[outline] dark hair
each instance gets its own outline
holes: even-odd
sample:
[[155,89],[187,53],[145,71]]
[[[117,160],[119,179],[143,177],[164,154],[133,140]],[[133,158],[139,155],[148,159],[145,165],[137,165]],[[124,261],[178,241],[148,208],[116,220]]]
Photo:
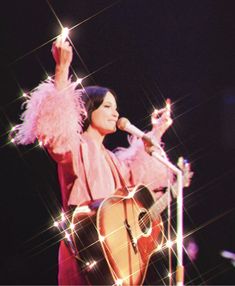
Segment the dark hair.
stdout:
[[99,108],[99,107],[103,102],[105,95],[106,97],[107,92],[110,92],[114,97],[117,102],[117,97],[116,93],[112,90],[106,87],[94,86],[87,86],[89,87],[84,87],[82,91],[82,95],[83,103],[84,103],[87,114],[87,118],[84,120],[83,127],[83,131],[86,131],[91,122],[91,115],[93,111]]

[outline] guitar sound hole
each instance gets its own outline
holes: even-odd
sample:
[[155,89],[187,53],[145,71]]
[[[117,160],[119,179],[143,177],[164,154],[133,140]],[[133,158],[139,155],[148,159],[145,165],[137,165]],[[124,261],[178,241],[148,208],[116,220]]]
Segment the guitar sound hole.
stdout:
[[146,234],[148,233],[151,227],[151,221],[148,213],[146,212],[141,212],[139,215],[138,219],[140,228],[143,233]]

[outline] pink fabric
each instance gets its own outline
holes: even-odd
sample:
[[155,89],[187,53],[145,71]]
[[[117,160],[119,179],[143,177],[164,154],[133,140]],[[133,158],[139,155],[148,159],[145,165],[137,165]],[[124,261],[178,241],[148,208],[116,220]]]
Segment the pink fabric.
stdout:
[[[106,160],[104,152],[100,152],[92,140],[86,132],[81,137],[80,147],[78,143],[78,152],[73,152],[78,156],[74,158],[65,153],[65,160],[60,152],[57,156],[52,148],[50,147],[49,151],[58,164],[58,171],[60,184],[62,192],[63,206],[66,211],[69,205],[78,205],[90,200],[89,191],[93,199],[105,198],[113,194],[116,188],[122,187],[118,174],[113,174],[110,169],[109,165]],[[131,153],[131,156],[125,155],[125,160],[119,151],[118,157],[113,152],[108,151],[118,169],[128,186],[132,186],[140,183],[147,185],[149,189],[153,191],[161,188],[167,185],[167,179],[172,179],[172,175],[168,173],[167,168],[162,164],[145,152],[142,142],[139,140],[136,152],[125,150],[121,151],[123,152]],[[77,164],[73,164],[73,160],[77,162]],[[118,183],[114,186],[114,181]]]
[[[158,190],[162,188],[167,186],[168,180],[173,183],[173,174],[159,161],[153,157],[150,156],[145,150],[144,145],[141,139],[133,138],[130,142],[130,147],[126,148],[117,148],[117,152],[115,152],[115,155],[121,164],[127,166],[130,171],[132,179],[132,185],[142,184],[146,185],[151,191]],[[159,153],[160,151],[155,150]],[[148,135],[151,133],[149,131]]]
[[[72,157],[70,157],[72,161],[66,161],[66,163],[61,163],[62,158],[60,153],[58,156],[58,161],[59,179],[60,183],[64,209],[67,210],[69,204],[73,205],[77,205],[90,200],[89,191],[90,191],[93,199],[105,198],[113,194],[116,188],[121,187],[121,183],[119,177],[114,178],[114,177],[106,160],[103,153],[99,151],[94,143],[90,138],[88,134],[82,134],[82,141],[78,147],[80,151],[78,154],[78,172],[73,168]],[[133,185],[139,183],[146,184],[151,191],[167,185],[167,169],[145,152],[139,141],[139,149],[135,152],[131,152],[132,156],[121,160],[113,153],[109,153],[123,177],[127,185]],[[84,279],[79,272],[76,259],[72,257],[65,245],[61,245],[59,259],[59,285],[80,285]],[[54,159],[57,159],[56,155],[54,153]],[[115,180],[118,184],[114,185]]]
[[40,84],[31,94],[29,99],[24,103],[25,107],[25,110],[21,116],[22,123],[16,127],[16,131],[15,142],[19,144],[27,144],[34,143],[36,139],[42,141],[44,145],[53,144],[54,151],[58,153],[64,153],[71,149],[74,144],[79,140],[79,135],[82,130],[82,121],[85,114],[85,110],[81,100],[81,90],[75,90],[76,84],[72,83],[68,83],[67,87],[61,91],[57,91],[54,85],[53,81],[45,81]]

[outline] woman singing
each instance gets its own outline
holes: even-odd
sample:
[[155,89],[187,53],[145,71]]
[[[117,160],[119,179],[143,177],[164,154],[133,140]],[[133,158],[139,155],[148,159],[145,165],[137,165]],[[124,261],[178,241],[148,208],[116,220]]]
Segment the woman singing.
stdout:
[[[40,141],[58,165],[58,175],[61,191],[63,210],[68,211],[71,207],[83,205],[93,201],[111,196],[118,188],[140,184],[146,185],[155,197],[159,196],[159,190],[167,186],[168,182],[172,180],[173,176],[165,166],[146,152],[144,143],[139,139],[132,140],[129,148],[123,148],[116,153],[111,152],[104,147],[103,142],[106,135],[114,133],[119,116],[117,109],[116,94],[111,90],[105,87],[91,86],[76,90],[76,84],[69,79],[69,69],[72,59],[72,49],[69,43],[58,38],[51,49],[56,65],[54,81],[47,81],[39,85],[32,93],[27,103],[27,107],[22,116],[23,123],[19,125],[16,140],[19,144],[27,144],[32,143],[36,140]],[[59,251],[59,268],[58,281],[59,285],[83,285],[88,283],[78,265],[77,260],[66,243],[62,240]],[[169,112],[165,111],[161,116],[157,127],[153,126],[152,131],[148,134],[160,144],[162,135],[172,123]]]

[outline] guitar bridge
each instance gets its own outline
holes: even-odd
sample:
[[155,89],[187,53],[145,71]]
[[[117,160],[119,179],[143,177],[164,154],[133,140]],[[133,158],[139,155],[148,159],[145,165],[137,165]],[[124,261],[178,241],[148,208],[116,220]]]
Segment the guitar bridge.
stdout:
[[127,220],[128,219],[125,219],[124,224],[130,239],[131,243],[132,246],[135,253],[136,255],[137,253],[137,245],[132,234],[131,226],[129,224]]

